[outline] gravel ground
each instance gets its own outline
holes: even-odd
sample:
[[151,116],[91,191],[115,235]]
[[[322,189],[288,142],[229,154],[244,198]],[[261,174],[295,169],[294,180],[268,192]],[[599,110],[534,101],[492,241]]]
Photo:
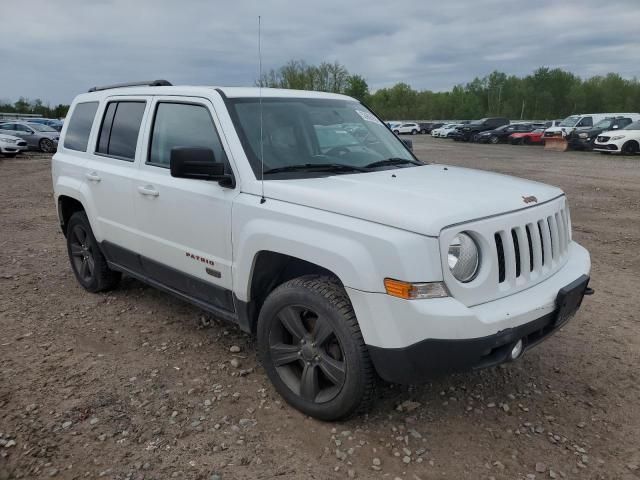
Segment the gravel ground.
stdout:
[[638,298],[640,287],[640,158],[619,158],[590,153],[547,153],[540,148],[465,144],[414,136],[416,154],[426,160],[497,171],[555,184],[567,191],[571,204],[575,239],[592,251],[594,295],[586,300],[578,316],[561,331],[515,363],[483,371],[446,377],[415,388],[380,384],[377,402],[369,415],[334,424],[314,421],[282,403],[256,360],[254,339],[193,307],[129,278],[115,291],[95,296],[80,289],[71,272],[53,206],[48,156],[34,155],[0,161],[0,480],[11,478],[201,479],[298,478],[463,479],[516,479],[573,478],[639,479],[640,475],[640,336]]

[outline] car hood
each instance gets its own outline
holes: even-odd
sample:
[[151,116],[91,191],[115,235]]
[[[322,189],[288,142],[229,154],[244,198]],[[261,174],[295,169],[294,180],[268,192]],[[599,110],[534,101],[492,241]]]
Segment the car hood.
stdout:
[[615,129],[615,130],[602,131],[597,136],[618,136],[623,135],[630,138],[640,138],[640,130]]
[[287,180],[273,180],[265,183],[265,197],[361,219],[429,236],[438,236],[443,227],[522,209],[527,207],[523,197],[535,196],[539,204],[564,194],[559,188],[536,182],[495,173],[450,166],[431,164],[426,166],[378,171],[369,173],[341,175],[318,178]]
[[0,134],[0,140],[13,140],[11,141],[19,140],[17,141],[23,140],[19,137],[5,134]]

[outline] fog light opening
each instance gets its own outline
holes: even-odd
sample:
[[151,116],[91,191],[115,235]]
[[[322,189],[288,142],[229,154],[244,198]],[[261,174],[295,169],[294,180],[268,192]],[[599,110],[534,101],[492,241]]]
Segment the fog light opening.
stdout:
[[514,345],[511,350],[510,357],[511,360],[515,360],[519,357],[520,357],[523,352],[523,343],[522,339],[519,339]]

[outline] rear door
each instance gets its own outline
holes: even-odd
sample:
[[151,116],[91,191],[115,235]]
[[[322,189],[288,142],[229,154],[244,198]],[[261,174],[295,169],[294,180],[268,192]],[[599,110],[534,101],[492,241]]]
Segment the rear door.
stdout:
[[133,205],[133,178],[137,172],[136,163],[143,154],[141,147],[142,138],[140,134],[145,116],[145,112],[149,108],[151,97],[134,96],[130,97],[111,97],[104,101],[98,112],[99,131],[92,147],[93,153],[84,165],[84,179],[95,206],[94,219],[97,224],[101,244],[109,260],[129,269],[139,270],[139,263],[134,252],[138,252],[136,220]]
[[148,277],[195,299],[227,311],[233,311],[231,262],[232,264],[231,215],[232,201],[238,189],[226,188],[213,181],[172,177],[169,169],[171,149],[175,147],[204,147],[213,150],[216,161],[225,163],[227,171],[231,172],[224,142],[215,112],[209,100],[196,97],[156,97],[153,102],[149,125],[145,137],[145,150],[133,187],[135,212],[140,231],[140,240],[143,268]]

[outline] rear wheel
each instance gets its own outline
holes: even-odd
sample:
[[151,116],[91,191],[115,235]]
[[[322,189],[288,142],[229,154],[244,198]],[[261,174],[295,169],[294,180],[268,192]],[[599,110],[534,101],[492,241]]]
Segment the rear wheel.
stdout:
[[367,409],[373,398],[375,377],[370,358],[351,304],[343,288],[336,280],[326,276],[304,276],[287,282],[280,286],[269,295],[260,312],[258,323],[258,345],[260,359],[270,379],[279,393],[289,404],[308,415],[326,421],[336,420]]
[[411,132],[412,135],[415,135],[419,132],[415,129],[413,129]]
[[120,272],[113,271],[108,266],[106,261],[92,232],[91,227],[85,212],[81,211],[73,214],[68,222],[67,231],[67,249],[72,269],[79,283],[87,290],[93,293],[111,289],[117,285],[121,277]]
[[623,145],[621,150],[623,154],[628,155],[632,155],[637,154],[640,149],[640,146],[637,141],[631,140],[629,141],[628,141]]
[[490,139],[490,143],[495,144],[497,144],[499,142],[499,138],[496,136],[491,136]]
[[399,135],[400,132],[397,130],[393,130],[393,133],[397,135]]

